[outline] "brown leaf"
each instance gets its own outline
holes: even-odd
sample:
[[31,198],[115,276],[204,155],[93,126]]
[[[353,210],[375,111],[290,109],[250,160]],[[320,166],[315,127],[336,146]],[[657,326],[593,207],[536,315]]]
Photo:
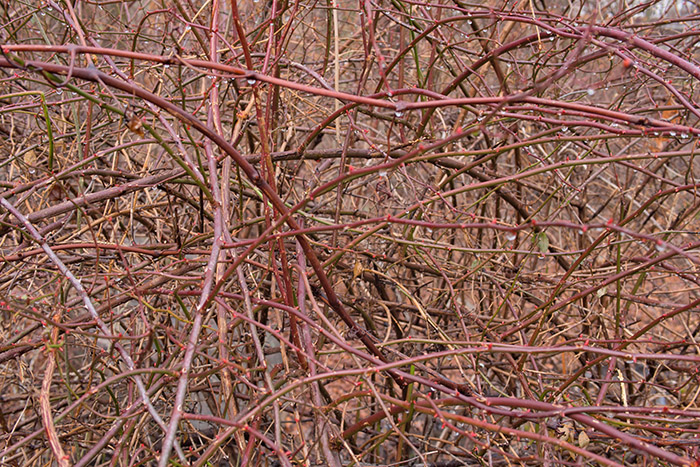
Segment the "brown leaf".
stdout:
[[32,149],[31,149],[24,153],[23,159],[25,164],[32,168],[36,166],[37,161],[37,157],[36,152]]
[[363,267],[360,261],[356,261],[353,268],[353,280],[354,280],[361,276],[363,271]]
[[584,448],[584,449],[589,445],[590,441],[589,437],[585,431],[580,431],[578,435],[578,443],[579,447]]
[[130,119],[127,126],[132,132],[136,133],[140,136],[144,136],[143,123],[143,122],[141,118],[134,114]]

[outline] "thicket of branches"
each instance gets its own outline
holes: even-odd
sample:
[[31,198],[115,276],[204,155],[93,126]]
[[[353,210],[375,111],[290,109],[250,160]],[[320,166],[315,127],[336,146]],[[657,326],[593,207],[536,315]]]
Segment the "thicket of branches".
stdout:
[[277,0],[243,1],[52,0],[2,3],[0,75],[0,465],[161,465],[698,465],[700,318],[698,160],[699,7],[686,1],[598,2],[535,0],[518,2]]

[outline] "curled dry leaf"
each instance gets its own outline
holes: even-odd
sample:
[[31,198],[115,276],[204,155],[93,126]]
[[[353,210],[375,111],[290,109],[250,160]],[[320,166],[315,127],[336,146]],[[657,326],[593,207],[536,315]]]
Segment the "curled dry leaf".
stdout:
[[130,131],[134,132],[140,136],[144,136],[143,123],[142,119],[138,115],[134,114],[130,119],[127,125]]

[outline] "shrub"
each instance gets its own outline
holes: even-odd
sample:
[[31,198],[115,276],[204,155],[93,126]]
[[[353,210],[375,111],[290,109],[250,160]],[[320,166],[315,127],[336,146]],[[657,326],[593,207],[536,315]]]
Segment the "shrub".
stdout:
[[57,1],[4,4],[0,92],[2,247],[0,464],[5,465],[423,465],[692,465],[698,457],[698,210],[695,151],[698,139],[697,7],[691,2],[403,2],[237,2]]

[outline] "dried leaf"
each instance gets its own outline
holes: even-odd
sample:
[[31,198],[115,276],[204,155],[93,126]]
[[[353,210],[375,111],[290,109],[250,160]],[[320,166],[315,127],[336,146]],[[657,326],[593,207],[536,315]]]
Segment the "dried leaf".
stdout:
[[132,132],[136,133],[140,136],[144,136],[143,123],[143,122],[140,117],[134,114],[130,119],[128,123],[128,127]]
[[620,369],[617,369],[618,378],[620,382],[621,390],[621,396],[622,402],[624,407],[628,407],[627,393],[626,388],[627,390],[627,386],[624,382],[624,378],[622,373]]
[[360,261],[356,261],[353,268],[353,280],[354,280],[361,276],[363,272],[363,267]]
[[584,448],[584,449],[589,445],[590,441],[589,437],[585,431],[580,431],[578,435],[578,443],[579,447]]
[[26,152],[25,152],[23,157],[24,163],[32,168],[36,166],[37,161],[37,157],[36,152],[32,149],[31,149]]
[[564,441],[569,442],[574,439],[575,430],[573,424],[570,422],[564,422],[557,430],[559,435],[559,439]]

